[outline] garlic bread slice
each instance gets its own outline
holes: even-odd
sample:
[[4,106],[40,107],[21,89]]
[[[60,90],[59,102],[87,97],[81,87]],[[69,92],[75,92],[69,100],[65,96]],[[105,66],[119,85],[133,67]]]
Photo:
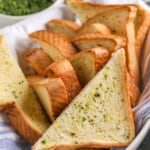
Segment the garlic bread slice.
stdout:
[[0,38],[0,89],[0,94],[1,92],[0,101],[0,110],[1,110],[5,111],[12,125],[20,135],[26,139],[28,141],[33,144],[43,133],[49,126],[50,124],[47,117],[40,104],[38,99],[29,85],[28,82],[19,66],[14,58],[11,53],[5,42],[3,37],[1,35]]
[[69,105],[43,135],[37,142],[33,145],[32,150],[55,150],[58,148],[73,148],[82,148],[86,147],[99,148],[119,147],[128,145],[133,139],[135,135],[134,128],[134,123],[133,116],[130,104],[130,99],[128,94],[126,78],[126,65],[125,54],[124,49],[120,49],[114,53],[110,60],[104,67],[89,83]]

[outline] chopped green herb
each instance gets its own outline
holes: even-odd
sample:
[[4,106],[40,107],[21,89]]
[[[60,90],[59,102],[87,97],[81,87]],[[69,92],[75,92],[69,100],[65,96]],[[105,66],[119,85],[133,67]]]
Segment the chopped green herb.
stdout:
[[47,141],[43,140],[42,139],[41,144],[46,144],[46,142]]
[[86,119],[85,117],[82,117],[82,120],[83,122],[87,120]]
[[107,78],[107,74],[104,75],[105,81]]
[[76,144],[78,144],[78,142],[76,141],[73,142]]
[[18,16],[22,15],[31,14],[37,12],[46,8],[51,4],[52,4],[52,0],[41,0],[43,1],[39,0],[0,0],[0,13],[2,14],[13,15]]
[[100,82],[99,87],[102,87],[102,83],[101,84]]
[[77,135],[76,134],[72,132],[70,135],[73,136]]
[[99,93],[95,93],[94,96],[96,97],[100,97],[100,94]]

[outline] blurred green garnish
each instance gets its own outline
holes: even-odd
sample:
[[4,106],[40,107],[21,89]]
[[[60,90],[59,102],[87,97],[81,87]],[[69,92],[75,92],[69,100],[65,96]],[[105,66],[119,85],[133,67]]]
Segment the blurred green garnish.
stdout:
[[25,15],[34,13],[44,9],[48,7],[52,4],[52,0],[0,0],[0,13],[3,14],[17,16]]

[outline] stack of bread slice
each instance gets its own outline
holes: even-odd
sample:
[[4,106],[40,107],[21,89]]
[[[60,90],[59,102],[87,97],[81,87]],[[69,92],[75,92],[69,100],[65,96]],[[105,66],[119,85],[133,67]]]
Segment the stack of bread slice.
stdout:
[[[128,68],[130,73],[134,79],[136,85],[139,85],[140,79],[140,74],[137,65],[140,64],[140,58],[142,46],[148,30],[150,22],[150,17],[149,12],[148,12],[138,5],[133,4],[127,5],[107,5],[84,2],[82,1],[84,0],[67,0],[68,5],[75,14],[80,20],[80,21],[86,25],[79,30],[85,30],[82,28],[85,28],[89,26],[89,24],[98,22],[104,24],[110,28],[111,29],[111,33],[113,33],[126,36],[128,45],[127,46],[128,64]],[[111,14],[108,20],[107,16],[108,18],[107,14],[110,12]],[[128,17],[128,19],[124,18]]]
[[70,39],[62,35],[57,33],[50,30],[40,30],[42,31],[37,31],[29,35],[30,38],[38,42],[41,47],[40,51],[36,49],[36,54],[35,52],[34,54],[35,50],[30,50],[26,52],[25,57],[27,61],[37,73],[37,75],[33,75],[28,77],[29,84],[32,86],[38,96],[39,96],[41,103],[45,109],[48,115],[50,120],[53,122],[60,113],[79,92],[81,89],[81,87],[75,71],[70,62],[67,58],[68,58],[75,54],[76,53],[76,49],[75,48],[72,44]]

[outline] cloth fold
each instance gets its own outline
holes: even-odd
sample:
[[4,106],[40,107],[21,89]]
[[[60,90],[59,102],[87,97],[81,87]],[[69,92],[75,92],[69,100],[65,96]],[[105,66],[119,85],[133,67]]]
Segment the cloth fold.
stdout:
[[[35,47],[35,43],[30,41],[28,38],[28,34],[35,31],[36,30],[44,29],[45,28],[45,24],[48,20],[56,18],[60,18],[72,20],[75,20],[74,16],[70,10],[63,4],[58,5],[60,6],[56,6],[46,10],[38,14],[28,18],[18,23],[11,26],[8,26],[2,29],[0,29],[0,34],[4,35],[6,41],[17,61],[19,62],[21,56],[25,50],[30,48]],[[145,43],[144,49],[142,51],[142,61],[141,65],[142,71],[142,88],[143,90],[139,100],[139,103],[133,110],[135,118],[136,128],[136,134],[140,131],[143,124],[144,119],[148,116],[150,115],[150,61],[150,45],[148,41],[150,41],[150,31],[149,31],[146,42]],[[9,150],[30,150],[31,148],[30,144],[29,144],[19,136],[11,126],[7,118],[4,114],[0,114],[0,150],[2,149]],[[142,5],[145,9],[149,10],[149,7],[141,0],[122,0],[121,2],[118,0],[108,1],[110,0],[104,1],[106,0],[85,0],[100,3],[110,4],[127,3],[134,3]],[[24,62],[20,64],[23,69],[24,73],[26,73],[26,70],[24,70]],[[122,148],[120,149],[124,149],[126,148]]]

